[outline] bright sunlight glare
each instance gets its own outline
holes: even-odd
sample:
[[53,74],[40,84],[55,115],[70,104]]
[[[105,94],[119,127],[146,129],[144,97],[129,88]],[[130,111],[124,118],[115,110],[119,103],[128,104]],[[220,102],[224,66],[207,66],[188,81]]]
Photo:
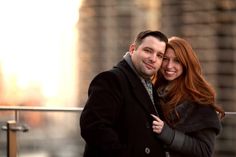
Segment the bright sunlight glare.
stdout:
[[76,84],[77,80],[76,69],[77,64],[76,47],[77,31],[76,26],[79,16],[79,0],[0,0],[0,21],[1,19],[0,31],[0,93],[2,101],[15,105],[23,102],[30,98],[41,99],[38,103],[42,103],[44,105],[75,105],[76,97]]

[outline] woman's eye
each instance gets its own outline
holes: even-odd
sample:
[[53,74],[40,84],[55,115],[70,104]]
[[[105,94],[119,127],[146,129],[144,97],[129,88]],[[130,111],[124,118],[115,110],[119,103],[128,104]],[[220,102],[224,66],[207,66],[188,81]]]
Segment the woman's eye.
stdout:
[[174,62],[179,63],[181,62],[177,59],[175,59]]

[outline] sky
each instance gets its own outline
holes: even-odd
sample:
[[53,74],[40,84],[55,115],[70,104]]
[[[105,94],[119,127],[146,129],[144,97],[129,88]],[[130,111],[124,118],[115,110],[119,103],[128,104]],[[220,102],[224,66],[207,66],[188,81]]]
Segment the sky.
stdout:
[[0,0],[0,64],[1,80],[0,84],[2,91],[0,92],[2,101],[15,105],[28,101],[28,99],[41,99],[37,102],[45,106],[52,106],[56,105],[65,106],[76,106],[77,87],[77,65],[78,67],[76,50],[77,46],[77,38],[78,32],[76,27],[79,17],[79,9],[80,1],[76,0],[6,0]]

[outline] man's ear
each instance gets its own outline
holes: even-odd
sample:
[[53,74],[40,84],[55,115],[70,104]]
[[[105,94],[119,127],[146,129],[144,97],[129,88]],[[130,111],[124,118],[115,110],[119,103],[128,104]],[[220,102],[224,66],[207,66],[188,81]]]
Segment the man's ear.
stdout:
[[135,50],[136,48],[135,44],[131,44],[129,48],[129,52],[132,54]]

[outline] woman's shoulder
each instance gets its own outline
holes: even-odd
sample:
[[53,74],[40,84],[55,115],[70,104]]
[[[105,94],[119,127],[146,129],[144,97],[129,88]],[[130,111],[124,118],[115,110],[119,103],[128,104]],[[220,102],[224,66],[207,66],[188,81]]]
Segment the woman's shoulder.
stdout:
[[187,101],[186,101],[182,103],[175,109],[180,113],[180,115],[181,113],[183,118],[184,116],[189,118],[188,116],[191,116],[192,118],[203,119],[201,118],[208,119],[212,117],[212,116],[214,117],[216,116],[217,118],[217,114],[213,107],[199,104]]
[[189,103],[185,102],[182,107],[182,109],[180,115],[180,121],[176,124],[176,128],[178,128],[182,130],[185,130],[185,132],[190,132],[207,128],[212,128],[216,130],[216,133],[219,133],[221,126],[219,118],[216,112],[212,107],[208,106],[201,105],[194,103]]

